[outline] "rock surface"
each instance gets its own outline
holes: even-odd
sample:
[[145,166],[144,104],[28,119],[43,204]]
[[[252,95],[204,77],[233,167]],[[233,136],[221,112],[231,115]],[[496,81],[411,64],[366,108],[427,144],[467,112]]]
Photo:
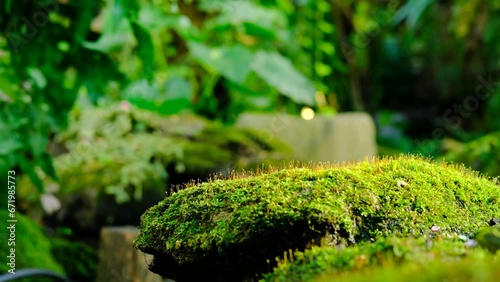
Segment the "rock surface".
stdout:
[[480,227],[487,226],[490,219],[500,214],[500,187],[497,182],[480,176],[462,167],[409,156],[403,156],[392,159],[374,159],[347,165],[296,167],[260,173],[256,175],[236,175],[226,180],[219,179],[197,184],[172,194],[145,212],[141,219],[141,230],[134,242],[135,247],[155,257],[149,269],[161,275],[180,281],[199,281],[201,273],[215,281],[240,281],[272,269],[275,257],[290,249],[302,249],[313,240],[318,243],[323,236],[332,245],[351,245],[390,235],[407,236],[420,236],[428,233],[433,226],[439,226],[439,234],[471,234]]
[[267,114],[242,114],[237,121],[236,126],[244,128],[249,128],[258,131],[261,138],[265,138],[269,141],[278,140],[287,144],[292,148],[296,159],[302,161],[324,162],[345,161],[357,161],[377,154],[375,125],[371,117],[365,113],[341,113],[332,117],[318,116],[311,120],[305,120],[299,117],[287,115]]
[[106,227],[102,229],[99,252],[99,265],[97,278],[96,282],[160,282],[164,281],[161,277],[149,271],[147,262],[152,261],[152,256],[143,253],[131,247],[132,242],[139,232],[136,227],[127,226],[129,227]]

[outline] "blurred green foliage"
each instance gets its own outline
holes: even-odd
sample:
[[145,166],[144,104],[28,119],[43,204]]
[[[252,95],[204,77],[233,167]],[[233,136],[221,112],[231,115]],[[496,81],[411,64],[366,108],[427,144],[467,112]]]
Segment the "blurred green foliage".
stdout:
[[51,252],[55,260],[62,266],[67,277],[73,281],[95,281],[97,274],[97,264],[98,262],[97,253],[95,249],[81,242],[68,240],[59,238],[51,238]]
[[[499,130],[498,115],[500,108],[498,88],[500,43],[494,33],[500,23],[500,3],[496,0],[453,1],[443,2],[428,0],[353,1],[213,0],[118,0],[83,2],[74,1],[29,0],[18,3],[7,1],[0,5],[0,134],[5,137],[0,142],[0,170],[15,168],[27,174],[42,189],[39,171],[58,179],[46,148],[52,135],[66,127],[68,113],[77,97],[86,97],[92,104],[104,104],[125,100],[141,108],[168,115],[188,110],[209,118],[231,123],[243,111],[283,111],[297,113],[302,105],[312,106],[323,113],[351,110],[365,110],[375,115],[381,130],[378,139],[382,146],[405,152],[420,152],[427,155],[440,155],[439,146],[431,146],[446,136],[459,137],[460,141],[471,141],[459,133],[464,130],[477,137],[485,133]],[[396,117],[395,123],[384,123],[388,114]],[[476,106],[470,97],[480,97]],[[457,110],[456,104],[471,110]],[[415,142],[415,138],[432,140]]]
[[444,155],[444,159],[458,163],[462,163],[474,169],[495,177],[500,176],[500,132],[495,132],[466,143],[454,142],[448,139],[448,143],[454,144],[448,148],[448,152]]
[[[0,255],[5,258],[13,253],[10,252],[11,248],[15,250],[14,257],[15,255],[15,270],[19,270],[27,268],[41,268],[64,274],[64,271],[62,267],[51,255],[51,244],[45,233],[39,225],[31,219],[21,214],[17,213],[14,218],[18,221],[15,224],[15,245],[10,246],[7,244],[10,232],[1,232],[1,238],[4,243],[0,247]],[[5,210],[0,210],[0,219],[5,223],[9,218],[9,213]],[[6,273],[11,267],[6,263],[2,263],[0,266],[0,273]]]
[[[258,168],[262,165],[277,164],[289,158],[286,146],[276,141],[270,142],[252,130],[231,127],[187,113],[166,118],[154,112],[139,109],[126,102],[105,107],[77,107],[71,112],[69,127],[64,133],[58,134],[50,145],[51,154],[56,156],[54,162],[59,178],[58,182],[53,181],[46,175],[40,174],[48,193],[56,196],[61,202],[61,209],[57,216],[57,223],[81,230],[98,230],[102,225],[119,224],[138,224],[138,220],[143,211],[164,197],[166,193],[170,193],[171,185],[179,185],[191,180],[204,180],[211,174],[218,172],[228,173],[233,170]],[[42,193],[25,177],[18,180],[17,196],[20,208],[36,218],[44,214],[39,202]]]

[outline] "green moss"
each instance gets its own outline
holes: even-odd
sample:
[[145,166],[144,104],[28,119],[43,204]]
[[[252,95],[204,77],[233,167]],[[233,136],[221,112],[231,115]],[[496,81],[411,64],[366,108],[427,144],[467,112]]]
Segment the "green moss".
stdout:
[[265,275],[262,281],[266,282],[291,281],[332,281],[344,276],[349,276],[354,273],[365,272],[369,269],[378,268],[395,268],[409,263],[422,266],[435,261],[456,261],[468,256],[477,257],[478,255],[493,258],[483,251],[466,247],[464,241],[447,236],[437,235],[406,239],[395,237],[382,238],[373,243],[362,243],[342,249],[327,246],[321,247],[314,247],[303,252],[296,252],[280,260],[277,268],[271,273]]
[[161,274],[182,277],[183,272],[198,268],[215,271],[233,267],[236,276],[266,271],[265,258],[271,259],[288,249],[303,248],[307,242],[328,234],[329,244],[352,243],[372,240],[378,237],[396,234],[403,236],[425,234],[433,224],[439,226],[443,232],[471,234],[481,226],[485,226],[492,217],[500,215],[500,187],[495,181],[480,177],[475,173],[458,166],[434,163],[421,158],[403,156],[395,159],[382,159],[341,166],[327,166],[291,168],[254,176],[202,183],[173,194],[151,208],[142,216],[140,233],[134,242],[134,246],[144,251],[156,255],[151,270]]
[[[0,273],[5,273],[11,268],[4,262],[9,254],[10,256],[10,249],[15,247],[15,269],[19,270],[27,268],[40,268],[49,270],[64,274],[62,267],[54,260],[51,254],[51,245],[49,240],[38,225],[30,219],[17,212],[14,217],[17,221],[15,224],[15,246],[10,246],[7,244],[10,233],[2,230],[1,234],[0,257],[2,258],[2,262],[0,265]],[[9,214],[5,211],[0,211],[0,219],[2,222],[6,222]]]
[[369,268],[362,271],[348,272],[341,275],[327,274],[311,281],[318,282],[327,282],[331,281],[342,282],[376,282],[409,281],[421,282],[438,281],[488,282],[496,282],[500,276],[500,255],[493,256],[482,252],[474,252],[464,258],[430,259],[424,263],[405,263],[381,267]]

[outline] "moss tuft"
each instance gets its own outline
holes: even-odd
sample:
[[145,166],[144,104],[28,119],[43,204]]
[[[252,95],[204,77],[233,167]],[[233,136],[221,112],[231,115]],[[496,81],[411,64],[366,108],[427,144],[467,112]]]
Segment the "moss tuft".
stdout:
[[[15,246],[7,245],[9,233],[2,230],[1,235],[2,243],[0,246],[0,257],[2,258],[2,262],[0,265],[0,273],[5,273],[11,268],[5,261],[7,257],[11,254],[10,251],[11,248],[15,249],[15,269],[16,271],[27,268],[40,268],[53,271],[64,275],[64,272],[61,266],[53,258],[51,254],[51,243],[42,230],[37,224],[27,217],[19,213],[14,216],[17,221],[15,224]],[[0,211],[0,219],[3,223],[7,221],[9,213],[6,211]]]
[[[390,269],[394,270],[411,264],[415,267],[422,267],[430,263],[443,262],[455,262],[463,259],[472,260],[473,258],[486,257],[493,259],[492,255],[481,249],[475,249],[467,247],[465,242],[457,237],[429,234],[432,236],[425,236],[418,238],[400,238],[392,236],[380,239],[373,243],[366,242],[345,248],[339,248],[328,246],[317,247],[301,252],[295,252],[279,260],[278,265],[273,272],[265,275],[261,282],[289,282],[312,281],[337,281],[343,277],[347,282],[349,277],[379,269]],[[410,281],[413,279],[404,279],[398,281]]]
[[426,233],[433,226],[439,226],[442,232],[453,234],[471,234],[480,227],[485,226],[490,219],[500,214],[500,186],[494,181],[480,176],[476,173],[459,166],[447,164],[437,164],[419,157],[403,156],[396,158],[390,158],[366,161],[347,165],[322,165],[306,167],[292,167],[251,176],[224,180],[211,180],[174,193],[144,213],[141,220],[141,231],[133,245],[145,252],[155,255],[151,270],[162,275],[176,277],[179,281],[190,280],[189,273],[203,270],[216,276],[223,272],[228,281],[267,271],[269,267],[265,262],[266,258],[271,260],[289,249],[303,249],[308,242],[326,235],[330,245],[351,244],[390,235],[407,236],[419,236]]

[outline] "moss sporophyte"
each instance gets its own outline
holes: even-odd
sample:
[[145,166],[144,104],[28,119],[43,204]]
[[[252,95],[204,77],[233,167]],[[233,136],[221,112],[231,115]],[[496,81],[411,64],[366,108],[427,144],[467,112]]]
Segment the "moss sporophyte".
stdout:
[[156,273],[182,281],[196,281],[198,273],[204,273],[219,281],[235,281],[261,273],[268,272],[272,267],[265,260],[273,262],[275,257],[290,249],[303,249],[313,241],[324,242],[328,245],[352,245],[362,242],[370,242],[386,236],[409,237],[419,237],[428,233],[433,226],[438,226],[441,234],[471,235],[493,218],[500,216],[500,185],[493,179],[489,179],[458,165],[434,162],[424,158],[411,156],[401,156],[397,158],[372,159],[357,163],[338,165],[321,164],[273,169],[247,176],[243,174],[191,185],[170,195],[145,212],[141,219],[140,232],[134,243],[135,247],[154,256],[150,269]]

